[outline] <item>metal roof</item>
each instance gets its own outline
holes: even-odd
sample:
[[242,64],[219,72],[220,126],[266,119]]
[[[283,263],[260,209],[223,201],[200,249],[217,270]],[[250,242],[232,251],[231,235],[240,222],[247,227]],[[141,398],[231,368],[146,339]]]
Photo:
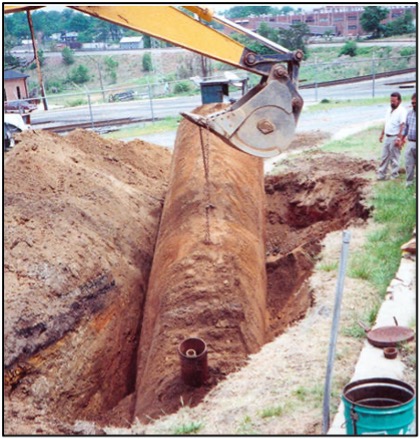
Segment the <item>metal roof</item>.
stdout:
[[15,79],[26,78],[30,76],[13,70],[5,70],[4,72],[3,79],[6,80],[11,79]]

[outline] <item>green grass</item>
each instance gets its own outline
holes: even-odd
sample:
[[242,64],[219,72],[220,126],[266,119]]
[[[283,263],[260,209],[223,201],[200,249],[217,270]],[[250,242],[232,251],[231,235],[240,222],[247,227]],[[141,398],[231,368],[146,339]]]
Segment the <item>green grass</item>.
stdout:
[[319,408],[322,404],[324,388],[323,387],[323,383],[318,383],[313,386],[306,388],[307,387],[300,386],[295,390],[291,393],[300,401],[308,405],[310,404],[313,408]]
[[329,152],[342,153],[354,157],[362,158],[366,160],[376,160],[380,157],[382,146],[378,139],[382,126],[375,126],[365,130],[361,131],[343,139],[329,141],[322,147],[322,151]]
[[[415,185],[407,189],[405,185],[405,175],[401,175],[397,180],[376,182],[366,204],[373,206],[373,214],[374,230],[367,235],[366,242],[361,251],[352,253],[347,272],[350,277],[362,279],[370,283],[378,292],[378,302],[384,298],[388,287],[397,272],[401,259],[401,245],[410,240],[414,228],[416,224],[416,212]],[[376,126],[338,141],[329,141],[320,150],[327,152],[342,153],[354,157],[378,161],[383,147],[377,138],[381,127]],[[369,325],[374,325],[378,309],[376,304],[371,309],[365,310],[363,316],[355,317]],[[343,331],[347,334],[356,337],[364,337],[364,331],[356,323]],[[371,177],[375,176],[374,170]]]
[[175,429],[174,434],[177,435],[185,435],[194,434],[198,432],[202,427],[202,423],[198,423],[192,422],[189,424],[184,424],[179,427]]
[[279,417],[280,416],[283,414],[283,407],[281,406],[274,406],[276,407],[272,407],[264,409],[260,414],[261,418]]
[[254,424],[250,416],[246,415],[243,420],[239,425],[237,429],[237,434],[240,435],[258,435],[258,431],[256,431]]
[[153,122],[148,123],[144,123],[132,126],[108,133],[104,134],[103,137],[113,139],[121,139],[135,137],[140,137],[143,135],[159,133],[176,130],[181,119],[181,117],[167,117],[167,118]]
[[327,272],[334,272],[338,270],[338,263],[337,261],[329,263],[321,262],[316,265],[316,269]]
[[306,107],[304,111],[311,112],[315,112],[334,109],[339,108],[368,106],[385,104],[389,103],[389,97],[374,97],[376,98],[371,98],[348,100],[330,100],[326,99],[316,104]]
[[367,329],[370,329],[374,325],[376,321],[376,317],[381,303],[380,303],[379,296],[376,303],[372,305],[370,309],[363,309],[357,310],[354,316],[352,324],[345,326],[341,329],[341,333],[346,336],[351,337],[358,339],[363,339],[366,337],[366,333],[365,329],[361,326],[359,322],[366,326]]
[[[367,236],[367,240],[361,251],[352,253],[347,273],[350,277],[364,280],[370,283],[378,291],[378,301],[384,298],[388,287],[398,269],[401,259],[401,245],[409,240],[416,223],[416,201],[414,197],[414,187],[407,189],[405,184],[404,174],[398,180],[376,183],[368,202],[373,208],[373,220],[377,227]],[[374,127],[342,140],[329,142],[321,149],[324,151],[341,153],[370,160],[379,158],[382,146],[378,141],[378,133],[381,127]],[[358,325],[357,320],[364,321],[369,327],[374,324],[378,309],[377,303],[372,309],[364,310],[364,314],[355,317],[355,322],[349,327],[343,329],[344,334],[352,337],[361,338],[365,336],[364,330]]]
[[381,298],[385,296],[387,288],[399,267],[401,256],[401,245],[410,240],[416,221],[416,202],[413,196],[414,188],[406,189],[404,179],[400,176],[400,180],[376,183],[370,202],[374,206],[373,217],[374,221],[378,226],[375,231],[369,234],[362,251],[352,257],[350,264],[349,275],[367,280],[377,289]]

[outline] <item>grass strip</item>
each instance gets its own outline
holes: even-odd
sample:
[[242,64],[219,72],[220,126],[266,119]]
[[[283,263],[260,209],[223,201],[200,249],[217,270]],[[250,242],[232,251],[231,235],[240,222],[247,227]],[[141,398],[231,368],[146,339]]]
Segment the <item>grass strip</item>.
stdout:
[[376,287],[381,298],[384,298],[388,287],[398,269],[401,258],[401,245],[410,239],[416,223],[416,203],[414,195],[414,187],[406,188],[403,179],[399,180],[383,182],[375,185],[370,201],[374,208],[373,220],[379,226],[367,236],[367,241],[361,252],[352,256],[350,263],[349,275],[367,280]]
[[166,118],[152,122],[141,123],[124,128],[104,134],[103,135],[104,138],[115,139],[121,139],[121,140],[129,138],[142,137],[140,136],[151,134],[161,133],[169,131],[177,130],[181,117],[166,117]]

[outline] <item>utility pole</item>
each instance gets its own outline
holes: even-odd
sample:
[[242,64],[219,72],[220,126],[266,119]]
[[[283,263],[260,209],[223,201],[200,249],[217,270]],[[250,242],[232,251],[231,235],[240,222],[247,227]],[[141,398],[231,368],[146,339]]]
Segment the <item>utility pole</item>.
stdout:
[[102,76],[102,66],[101,66],[99,61],[95,60],[93,57],[88,55],[88,56],[94,63],[97,66],[100,84],[102,95],[103,100],[104,104],[106,102],[106,98],[104,88]]
[[38,78],[39,85],[43,102],[44,110],[48,111],[48,106],[45,94],[44,86],[43,83],[41,67],[38,54],[35,35],[34,32],[33,24],[31,15],[30,10],[27,10],[27,17],[30,30],[34,54],[34,56],[37,68]]

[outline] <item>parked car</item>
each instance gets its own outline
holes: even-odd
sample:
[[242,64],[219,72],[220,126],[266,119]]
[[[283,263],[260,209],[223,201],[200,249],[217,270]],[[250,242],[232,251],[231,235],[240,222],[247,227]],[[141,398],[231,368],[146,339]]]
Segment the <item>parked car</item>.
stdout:
[[128,91],[112,94],[109,97],[109,102],[115,102],[124,101],[133,100],[136,93],[132,90],[126,90]]
[[4,104],[4,110],[7,112],[17,112],[21,113],[30,112],[36,109],[37,109],[37,105],[26,100],[17,100],[13,101],[6,101]]
[[15,146],[15,141],[14,134],[30,129],[30,125],[25,124],[24,120],[20,114],[3,114],[4,124],[4,128],[3,133],[4,143],[3,148],[5,152]]

